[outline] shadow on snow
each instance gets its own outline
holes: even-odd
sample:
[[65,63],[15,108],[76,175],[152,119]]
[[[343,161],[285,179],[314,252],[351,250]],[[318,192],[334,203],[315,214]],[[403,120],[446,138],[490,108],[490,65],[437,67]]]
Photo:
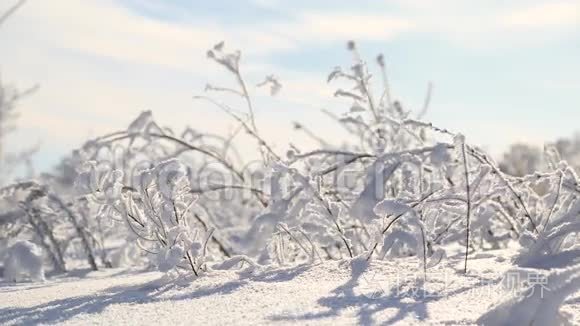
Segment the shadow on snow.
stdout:
[[117,286],[109,288],[99,293],[56,300],[30,307],[0,307],[0,325],[9,323],[14,324],[56,323],[63,322],[82,314],[96,314],[100,313],[110,306],[118,304],[143,304],[163,301],[196,299],[214,295],[227,295],[241,288],[251,282],[263,282],[270,283],[290,281],[307,270],[309,266],[303,265],[289,269],[264,272],[257,275],[250,275],[244,276],[237,280],[227,282],[218,286],[201,287],[187,293],[179,293],[175,295],[161,298],[162,294],[178,287],[172,284],[166,285],[158,285],[155,280],[145,285],[131,286]]

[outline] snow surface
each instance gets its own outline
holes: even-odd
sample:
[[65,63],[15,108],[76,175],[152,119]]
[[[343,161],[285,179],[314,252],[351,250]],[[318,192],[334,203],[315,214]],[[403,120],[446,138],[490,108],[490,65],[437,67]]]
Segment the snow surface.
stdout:
[[[428,270],[427,283],[422,282],[421,266],[416,257],[372,262],[369,268],[360,275],[364,261],[357,260],[288,267],[249,272],[243,269],[236,271],[214,271],[195,280],[183,280],[170,285],[161,281],[163,273],[113,269],[92,272],[75,271],[60,277],[54,277],[43,283],[0,283],[0,325],[31,324],[62,324],[79,325],[98,324],[219,325],[262,324],[271,323],[288,324],[298,322],[302,324],[372,324],[393,323],[407,325],[420,323],[453,325],[472,324],[496,302],[506,295],[500,284],[505,272],[513,266],[510,261],[513,251],[500,250],[487,253],[474,254],[470,262],[470,270],[466,276],[461,271],[463,262],[461,255],[447,258],[439,265]],[[580,320],[580,292],[565,301],[562,311],[574,315],[576,325]],[[401,273],[409,270],[409,275]]]

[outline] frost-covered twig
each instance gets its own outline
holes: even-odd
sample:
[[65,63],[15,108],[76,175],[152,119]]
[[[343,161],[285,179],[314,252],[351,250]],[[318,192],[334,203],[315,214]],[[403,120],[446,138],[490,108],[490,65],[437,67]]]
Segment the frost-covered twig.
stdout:
[[[386,226],[381,232],[380,235],[385,235],[388,230],[402,217],[410,211],[405,209],[401,212],[393,217]],[[412,210],[413,209],[424,202],[425,201],[430,197],[436,193],[438,191],[432,191],[432,192],[426,195],[409,206]],[[370,251],[367,257],[367,261],[371,259],[374,252],[378,246],[379,242],[377,240],[373,246],[372,246]]]
[[259,145],[264,147],[268,152],[273,157],[280,162],[281,159],[268,144],[262,137],[260,137],[255,128],[250,128],[243,119],[238,116],[230,109],[224,104],[220,103],[209,97],[205,96],[194,96],[194,99],[200,99],[205,100],[213,104],[220,109],[240,123],[241,126],[245,129],[247,133],[253,137],[258,141]]
[[6,11],[4,13],[0,13],[0,27],[4,24],[7,19],[11,16],[26,3],[26,0],[20,0],[17,2],[11,7]]
[[457,142],[457,146],[460,146],[460,150],[464,168],[465,183],[466,189],[466,233],[465,256],[464,273],[467,273],[467,266],[469,250],[471,212],[471,193],[469,173],[469,167],[468,162],[464,140],[463,136],[455,136],[461,139]]
[[550,220],[552,216],[553,215],[557,205],[560,198],[561,193],[563,185],[564,173],[560,172],[559,180],[557,184],[557,189],[553,204],[552,204],[547,216],[543,224],[543,229],[545,230],[549,225]]

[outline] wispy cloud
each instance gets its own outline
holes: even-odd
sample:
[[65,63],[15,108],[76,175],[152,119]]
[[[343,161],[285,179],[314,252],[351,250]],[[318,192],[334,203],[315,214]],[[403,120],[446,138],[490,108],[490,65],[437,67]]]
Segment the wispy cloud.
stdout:
[[393,16],[373,14],[339,13],[305,13],[300,15],[293,23],[289,24],[274,25],[274,30],[293,38],[302,42],[314,42],[319,43],[340,41],[343,42],[350,39],[363,41],[376,40],[389,40],[406,32],[415,29],[415,25],[413,21],[403,18]]
[[504,15],[500,21],[507,27],[519,30],[534,31],[532,30],[559,29],[580,26],[580,2],[576,1],[556,2],[537,4],[530,7],[520,9]]
[[412,22],[416,33],[451,42],[457,46],[479,51],[501,49],[540,46],[551,43],[566,33],[580,34],[578,27],[580,23],[580,3],[575,0],[553,1],[540,1],[536,0],[522,1],[472,1],[450,0],[432,1],[410,0],[395,0],[398,10],[398,15]]

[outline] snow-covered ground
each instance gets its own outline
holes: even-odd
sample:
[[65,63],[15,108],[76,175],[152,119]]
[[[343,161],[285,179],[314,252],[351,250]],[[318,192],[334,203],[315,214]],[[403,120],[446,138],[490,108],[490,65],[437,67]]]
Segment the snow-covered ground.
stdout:
[[[470,261],[470,270],[467,275],[462,273],[462,256],[452,257],[428,271],[428,281],[423,285],[420,265],[416,257],[386,261],[375,261],[361,276],[357,275],[357,262],[342,261],[249,272],[243,269],[239,271],[215,271],[195,280],[179,280],[177,284],[160,282],[163,274],[156,272],[143,272],[111,269],[88,273],[76,272],[41,283],[0,284],[0,325],[25,324],[72,324],[77,325],[100,324],[146,324],[229,325],[274,323],[287,324],[297,322],[305,324],[377,324],[381,323],[414,324],[473,324],[495,302],[506,295],[506,290],[498,285],[511,266],[510,259],[512,252],[503,250],[476,254]],[[562,310],[574,315],[580,323],[580,292],[567,301]]]

